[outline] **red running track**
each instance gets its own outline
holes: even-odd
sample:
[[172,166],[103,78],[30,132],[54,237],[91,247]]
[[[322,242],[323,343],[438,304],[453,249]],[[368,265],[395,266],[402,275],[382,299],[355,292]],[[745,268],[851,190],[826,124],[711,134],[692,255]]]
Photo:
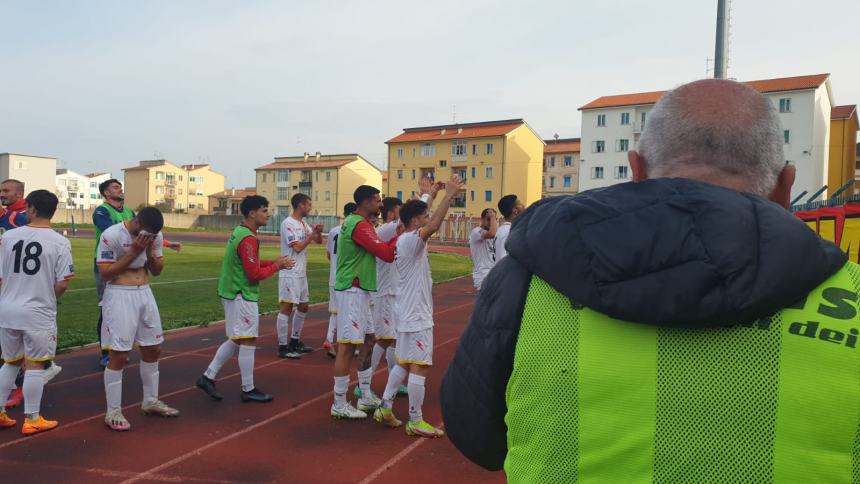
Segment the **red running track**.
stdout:
[[[136,354],[125,371],[123,394],[124,412],[133,426],[129,433],[110,432],[103,424],[105,402],[101,372],[96,370],[97,350],[93,348],[77,350],[58,356],[64,371],[46,387],[41,412],[61,423],[57,430],[29,437],[20,436],[21,407],[9,412],[20,421],[17,427],[0,431],[0,467],[5,482],[202,482],[225,483],[271,482],[381,483],[504,482],[504,474],[485,471],[463,458],[446,438],[429,440],[407,437],[402,429],[388,429],[373,421],[337,421],[328,416],[332,398],[332,361],[319,350],[298,360],[277,359],[273,317],[265,317],[256,358],[255,384],[276,397],[271,404],[243,404],[239,398],[239,375],[235,359],[224,366],[217,382],[225,400],[212,403],[194,384],[225,337],[222,323],[167,334],[160,371],[162,399],[183,412],[177,420],[143,416],[138,410],[142,396]],[[427,395],[424,407],[425,420],[440,425],[439,384],[471,311],[474,297],[469,277],[434,287],[435,315],[435,365],[427,380]],[[327,324],[327,307],[319,304],[311,309],[304,330],[304,341],[317,347],[321,344]],[[373,388],[380,394],[388,374],[384,368],[374,375]],[[402,419],[408,417],[406,396],[396,399],[394,410]]]

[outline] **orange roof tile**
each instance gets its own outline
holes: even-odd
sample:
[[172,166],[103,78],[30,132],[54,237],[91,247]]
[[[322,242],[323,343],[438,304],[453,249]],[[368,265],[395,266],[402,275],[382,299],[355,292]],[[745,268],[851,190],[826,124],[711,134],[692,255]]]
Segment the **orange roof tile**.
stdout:
[[424,141],[432,141],[488,137],[503,136],[525,123],[522,119],[506,120],[447,125],[411,128],[404,129],[403,133],[387,141],[386,143],[394,143]]
[[225,196],[239,198],[243,198],[247,196],[256,195],[256,188],[247,188],[245,189],[226,189],[217,193],[209,195],[209,197],[221,197]]
[[568,138],[570,139],[544,140],[546,145],[544,149],[544,153],[580,152],[580,138]]
[[[811,75],[751,81],[743,82],[748,86],[763,93],[815,89],[819,87],[829,78],[830,74]],[[640,105],[655,104],[666,91],[655,91],[639,93],[605,96],[598,98],[579,108],[579,110]]]
[[336,160],[316,161],[312,157],[306,162],[302,160],[294,161],[277,161],[257,168],[254,170],[285,169],[307,169],[338,168],[357,160],[359,158],[340,159]]
[[845,105],[841,106],[835,106],[831,108],[831,119],[847,119],[851,117],[856,111],[856,105]]

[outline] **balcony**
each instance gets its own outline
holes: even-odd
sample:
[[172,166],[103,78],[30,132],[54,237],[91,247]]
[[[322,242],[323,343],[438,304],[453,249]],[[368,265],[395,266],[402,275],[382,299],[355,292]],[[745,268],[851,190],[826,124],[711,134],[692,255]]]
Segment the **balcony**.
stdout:
[[312,181],[310,180],[301,180],[298,185],[300,190],[305,189],[310,189],[312,186]]

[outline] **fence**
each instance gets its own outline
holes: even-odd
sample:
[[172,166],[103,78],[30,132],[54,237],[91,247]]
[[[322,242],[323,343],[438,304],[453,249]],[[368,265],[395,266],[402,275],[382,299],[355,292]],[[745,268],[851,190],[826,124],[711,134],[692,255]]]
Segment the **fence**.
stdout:
[[[312,226],[316,224],[322,224],[324,228],[323,232],[327,233],[334,227],[341,223],[341,218],[337,216],[310,215],[305,219],[308,224]],[[286,211],[282,211],[270,218],[267,225],[259,230],[261,233],[274,234],[279,234],[281,224],[290,214]]]
[[439,242],[457,244],[468,244],[471,231],[476,227],[480,225],[480,218],[476,218],[457,216],[453,216],[443,221],[439,231],[434,236]]

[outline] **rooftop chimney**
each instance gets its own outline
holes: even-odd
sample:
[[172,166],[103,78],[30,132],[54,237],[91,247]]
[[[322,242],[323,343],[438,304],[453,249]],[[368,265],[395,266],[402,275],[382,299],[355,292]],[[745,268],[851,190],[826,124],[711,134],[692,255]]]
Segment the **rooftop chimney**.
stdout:
[[317,151],[315,154],[315,161],[318,162],[320,161],[321,153],[322,152]]

